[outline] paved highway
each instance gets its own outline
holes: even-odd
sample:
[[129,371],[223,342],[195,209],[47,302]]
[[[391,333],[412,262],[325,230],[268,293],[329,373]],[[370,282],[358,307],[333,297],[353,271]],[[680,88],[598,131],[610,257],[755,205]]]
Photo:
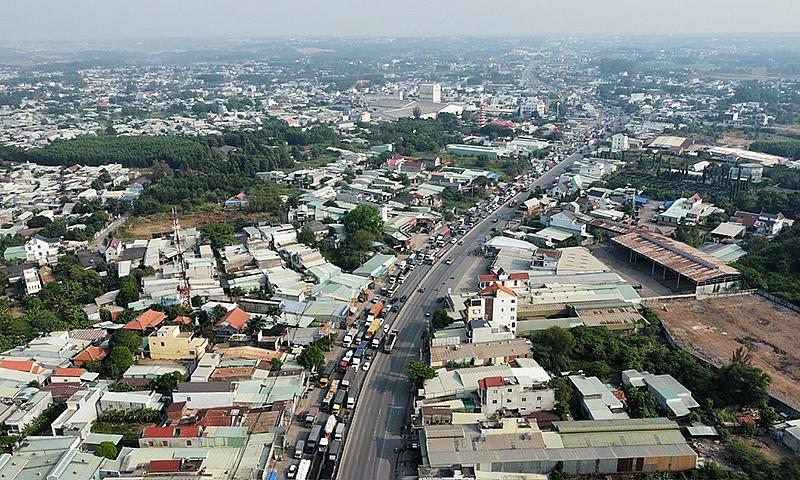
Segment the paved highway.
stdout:
[[[515,209],[505,204],[462,236],[463,244],[453,245],[434,266],[420,266],[410,273],[406,281],[394,296],[408,295],[408,299],[391,323],[399,332],[397,342],[391,354],[377,353],[363,382],[347,434],[345,449],[337,478],[352,480],[393,479],[397,457],[395,449],[403,446],[401,430],[406,422],[410,384],[404,371],[405,366],[410,360],[418,359],[423,345],[422,336],[429,322],[424,312],[433,312],[438,306],[435,301],[437,297],[446,295],[448,288],[456,288],[462,277],[485,272],[477,272],[482,257],[467,254],[481,245],[491,233],[492,227],[502,227],[513,217]],[[575,161],[582,157],[574,153],[534,182],[530,189],[540,186],[546,188]],[[525,199],[529,193],[521,193],[515,197],[518,202]],[[444,262],[449,257],[455,260],[450,266]],[[424,288],[424,293],[418,293],[418,288]]]

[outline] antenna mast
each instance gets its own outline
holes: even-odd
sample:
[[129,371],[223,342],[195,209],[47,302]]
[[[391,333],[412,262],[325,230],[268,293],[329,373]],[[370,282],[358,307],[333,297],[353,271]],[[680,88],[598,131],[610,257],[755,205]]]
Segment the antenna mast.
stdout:
[[185,263],[183,254],[184,252],[184,246],[181,239],[177,208],[173,205],[172,210],[173,242],[177,252],[176,258],[178,270],[179,282],[177,289],[180,295],[181,303],[191,307],[191,287],[188,279],[186,273]]

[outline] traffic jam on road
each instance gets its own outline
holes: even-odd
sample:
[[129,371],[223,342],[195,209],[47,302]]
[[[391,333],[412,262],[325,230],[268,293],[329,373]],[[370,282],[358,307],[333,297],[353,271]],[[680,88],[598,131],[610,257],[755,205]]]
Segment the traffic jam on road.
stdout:
[[[302,461],[299,465],[291,465],[286,478],[329,480],[335,477],[344,447],[350,420],[367,376],[376,355],[382,353],[391,354],[397,342],[399,331],[394,322],[412,295],[426,293],[425,288],[401,288],[418,268],[422,271],[415,276],[414,285],[419,285],[420,279],[438,263],[452,265],[460,254],[472,255],[472,250],[459,247],[465,244],[463,237],[482,222],[500,223],[498,212],[503,206],[515,208],[517,195],[529,191],[534,180],[548,171],[541,170],[516,177],[514,181],[495,190],[490,196],[471,207],[461,216],[430,235],[424,245],[412,251],[397,263],[395,269],[359,312],[356,320],[341,338],[342,352],[329,362],[317,378],[317,384],[322,389],[327,389],[317,411],[309,410],[302,419],[311,430],[307,438],[297,441],[294,450],[294,458]],[[443,303],[444,297],[438,296],[435,303]],[[497,231],[500,225],[492,225],[491,232]],[[425,310],[425,316],[430,318],[432,311]],[[411,439],[409,445],[419,445]],[[462,253],[452,253],[457,249]]]

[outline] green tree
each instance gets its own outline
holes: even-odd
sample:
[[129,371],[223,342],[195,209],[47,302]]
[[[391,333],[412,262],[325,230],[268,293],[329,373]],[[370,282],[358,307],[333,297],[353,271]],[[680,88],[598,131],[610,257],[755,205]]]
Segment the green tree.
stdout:
[[273,371],[280,371],[282,367],[283,363],[279,358],[272,358],[271,361],[271,366],[270,370]]
[[454,320],[448,314],[447,309],[439,309],[434,312],[432,319],[432,326],[437,330],[442,329],[453,323]]
[[297,241],[310,247],[315,247],[317,244],[315,236],[313,232],[307,229],[303,228],[298,232],[297,237]]
[[178,385],[184,380],[184,375],[178,371],[174,371],[174,372],[163,374],[150,382],[150,388],[151,388],[164,395],[168,395],[172,392],[176,390]]
[[132,353],[126,346],[114,346],[109,354],[103,361],[104,370],[108,376],[115,379],[119,379],[127,369],[135,363]]
[[317,345],[311,345],[303,349],[297,358],[298,363],[310,371],[325,362],[325,358],[323,351]]
[[253,315],[247,322],[247,331],[252,335],[254,335],[266,328],[268,324],[268,321],[266,317],[261,315]]
[[112,349],[118,346],[123,346],[127,348],[129,352],[137,352],[141,344],[141,336],[133,330],[123,329],[119,329],[113,333],[109,340],[109,344]]
[[129,303],[139,300],[139,286],[137,280],[132,276],[128,275],[120,279],[119,291],[115,300],[118,306],[127,307]]
[[405,370],[411,380],[416,382],[420,382],[432,379],[436,377],[436,371],[422,361],[410,361],[405,365]]
[[104,441],[99,443],[94,453],[95,456],[106,458],[112,460],[116,459],[119,452],[115,444],[107,441]]
[[343,217],[342,221],[345,227],[345,231],[349,237],[361,230],[365,231],[371,235],[373,239],[378,239],[382,238],[383,221],[378,209],[370,205],[364,204],[360,204],[354,209],[350,211]]
[[631,415],[635,418],[654,418],[659,416],[654,398],[649,392],[631,386],[625,389],[625,397],[627,401]]
[[561,371],[567,369],[569,361],[572,351],[576,344],[575,338],[570,331],[554,326],[542,331],[536,332],[531,338],[533,349],[546,368],[552,371]]
[[737,362],[731,362],[719,370],[718,376],[716,404],[721,405],[744,406],[756,406],[765,405],[769,398],[768,389],[771,383],[770,376],[757,367],[748,364]]
[[219,248],[230,245],[235,242],[235,236],[233,227],[226,223],[214,222],[206,225],[201,228],[201,236],[202,240],[211,244],[215,248]]

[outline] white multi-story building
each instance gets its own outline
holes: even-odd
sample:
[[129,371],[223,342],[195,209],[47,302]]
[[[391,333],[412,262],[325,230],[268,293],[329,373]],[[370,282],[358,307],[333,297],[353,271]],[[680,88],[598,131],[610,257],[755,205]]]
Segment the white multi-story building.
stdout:
[[436,103],[441,103],[441,85],[438,83],[434,83],[432,84],[421,84],[419,87],[419,100],[426,101]]
[[33,261],[42,263],[47,262],[48,258],[57,256],[60,240],[58,239],[48,238],[40,235],[36,235],[25,243],[25,248],[26,256],[28,261]]
[[28,268],[23,271],[23,274],[25,286],[25,291],[27,295],[35,294],[40,291],[42,287],[40,278],[38,273],[35,268]]
[[[494,282],[477,293],[481,300],[485,320],[493,327],[503,329],[516,334],[517,320],[517,296],[515,292],[509,288]],[[469,309],[475,311],[479,307],[470,305]]]
[[611,139],[612,140],[611,147],[612,151],[627,151],[630,147],[629,140],[628,136],[620,133],[616,133],[618,134],[613,135]]
[[522,415],[530,414],[542,411],[552,411],[555,407],[555,391],[545,385],[524,385],[515,377],[491,376],[478,381],[482,414],[489,416],[500,410],[509,411],[515,411]]

